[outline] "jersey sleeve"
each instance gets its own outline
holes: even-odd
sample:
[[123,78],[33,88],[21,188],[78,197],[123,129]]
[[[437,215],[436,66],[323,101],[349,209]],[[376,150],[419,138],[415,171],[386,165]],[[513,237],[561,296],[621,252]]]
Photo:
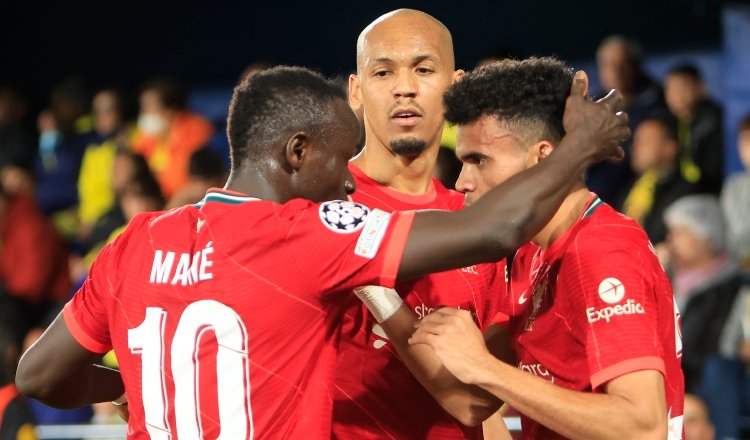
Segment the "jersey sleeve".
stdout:
[[365,285],[379,285],[387,287],[394,287],[403,252],[415,214],[413,211],[389,213],[376,209],[371,210],[365,206],[357,203],[334,201],[311,206],[303,211],[302,216],[297,223],[305,226],[298,229],[297,237],[300,241],[295,245],[302,257],[297,259],[310,278],[309,282],[324,287],[323,291],[339,291]]
[[627,234],[617,236],[625,232],[603,228],[594,228],[590,238],[576,241],[569,251],[568,264],[560,270],[559,281],[570,307],[575,330],[586,348],[592,388],[596,389],[611,380],[628,373],[645,370],[656,370],[665,375],[664,351],[659,341],[658,326],[657,292],[653,274],[655,260],[645,255],[650,251],[647,241]]
[[63,307],[63,318],[70,332],[77,342],[89,351],[97,353],[105,353],[112,349],[109,329],[107,300],[110,296],[109,291],[112,283],[108,276],[115,271],[109,268],[112,258],[112,254],[116,251],[112,248],[121,240],[118,239],[104,247],[93,264],[82,286],[69,302]]

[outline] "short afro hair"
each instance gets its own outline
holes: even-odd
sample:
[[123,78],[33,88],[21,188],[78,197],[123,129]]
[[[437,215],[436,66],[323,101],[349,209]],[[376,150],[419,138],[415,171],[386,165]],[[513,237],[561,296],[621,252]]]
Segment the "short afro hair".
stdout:
[[346,93],[341,87],[313,71],[300,67],[279,66],[252,74],[235,87],[230,106],[227,122],[227,133],[230,146],[231,166],[233,171],[251,162],[260,167],[263,158],[267,157],[272,147],[282,141],[283,136],[299,131],[309,131],[317,134],[327,124],[333,121],[332,102],[338,99],[346,102]]
[[446,118],[450,123],[463,124],[475,122],[481,117],[487,115],[496,117],[500,122],[516,133],[527,146],[540,140],[547,140],[558,144],[564,135],[562,120],[566,101],[570,91],[573,75],[572,70],[561,61],[552,57],[533,58],[520,61],[507,59],[485,65],[467,74],[444,95]]

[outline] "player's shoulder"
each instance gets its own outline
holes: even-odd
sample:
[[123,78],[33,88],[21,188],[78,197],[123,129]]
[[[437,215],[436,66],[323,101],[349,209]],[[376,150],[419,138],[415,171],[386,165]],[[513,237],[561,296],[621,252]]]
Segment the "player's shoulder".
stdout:
[[152,224],[160,219],[165,213],[169,213],[169,211],[154,211],[150,212],[145,212],[135,215],[128,223],[124,230],[118,237],[118,239],[124,237],[125,239],[119,241],[130,241],[129,237],[144,233],[150,228]]
[[648,238],[644,230],[635,220],[620,213],[607,204],[602,203],[580,220],[581,224],[575,238],[578,245],[589,244],[600,249],[602,243],[619,243],[623,245],[642,245],[648,243]]

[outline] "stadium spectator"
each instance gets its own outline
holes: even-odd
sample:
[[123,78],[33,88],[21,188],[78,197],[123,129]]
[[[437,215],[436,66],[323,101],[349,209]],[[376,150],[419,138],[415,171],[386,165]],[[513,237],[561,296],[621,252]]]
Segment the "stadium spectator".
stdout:
[[114,160],[117,151],[127,148],[130,132],[130,128],[128,124],[130,115],[127,99],[123,91],[116,88],[105,88],[96,94],[92,103],[92,113],[96,139],[85,148],[78,180],[79,203],[78,212],[80,223],[79,237],[84,238],[90,233],[96,221],[114,205],[116,196],[111,184]]
[[[642,65],[642,50],[640,44],[629,38],[619,35],[613,35],[604,39],[597,49],[596,58],[602,90],[594,96],[604,96],[612,89],[616,89],[622,93],[625,102],[624,109],[629,115],[631,128],[637,127],[641,121],[649,117],[664,116],[668,114],[661,87],[648,76]],[[630,161],[631,155],[631,140],[623,142],[626,155],[622,162],[604,162],[592,166],[587,175],[587,185],[615,209],[620,209],[633,178]]]
[[151,80],[143,86],[140,96],[140,112],[134,137],[131,145],[134,152],[141,154],[145,157],[159,182],[164,196],[170,198],[188,182],[188,166],[190,155],[207,143],[213,133],[213,127],[206,119],[185,109],[185,96],[183,90],[171,80],[160,78]]
[[105,213],[98,218],[91,231],[83,242],[82,249],[87,251],[98,244],[106,242],[115,230],[126,224],[126,219],[120,206],[119,199],[126,185],[133,180],[154,179],[153,174],[143,156],[126,150],[118,150],[114,155],[110,183],[111,189],[115,196],[116,203]]
[[715,436],[715,429],[709,417],[709,411],[704,401],[699,396],[692,394],[685,394],[684,416],[685,440],[714,440]]
[[679,198],[695,192],[695,187],[684,179],[680,173],[677,162],[678,148],[675,129],[671,120],[650,118],[643,121],[636,128],[633,136],[632,153],[632,167],[638,177],[629,192],[623,207],[623,213],[639,222],[646,232],[652,243],[657,244],[665,240],[667,231],[663,218],[665,209]]
[[750,273],[750,114],[741,120],[738,130],[738,150],[741,163],[744,167],[744,171],[730,176],[725,183],[721,195],[721,203],[727,224],[728,244],[730,251],[739,264],[743,272]]
[[13,164],[25,167],[31,167],[37,151],[36,143],[31,134],[24,124],[24,119],[27,115],[28,105],[27,101],[16,88],[6,84],[0,84],[0,170],[8,164]]
[[679,159],[682,175],[688,181],[698,185],[700,191],[718,195],[722,187],[724,158],[723,141],[723,113],[721,107],[710,99],[698,69],[692,65],[681,65],[670,70],[665,79],[664,86],[666,102],[670,111],[677,119],[677,131],[680,150]]
[[71,287],[68,270],[67,251],[56,230],[39,209],[32,198],[25,194],[9,195],[0,188],[0,266],[0,295],[7,295],[18,300],[26,320],[23,332],[42,318],[51,304],[62,301],[68,297]]
[[51,94],[50,107],[38,116],[38,125],[40,136],[38,157],[36,161],[35,171],[37,183],[36,194],[38,205],[46,215],[57,214],[53,221],[65,236],[73,236],[77,232],[76,209],[78,201],[77,183],[81,162],[85,148],[94,138],[92,122],[89,113],[90,99],[84,83],[78,79],[72,78],[66,80],[56,87]]
[[703,194],[683,197],[670,206],[665,213],[665,220],[669,229],[668,238],[669,262],[677,305],[681,313],[682,325],[682,364],[687,392],[698,394],[706,401],[719,438],[739,438],[740,416],[747,385],[745,368],[738,356],[738,349],[742,341],[741,320],[732,320],[733,310],[739,310],[743,299],[740,293],[742,280],[736,266],[725,254],[725,227],[721,209],[715,196]]
[[166,209],[170,209],[191,203],[196,203],[202,199],[208,189],[221,186],[225,179],[225,171],[220,157],[212,150],[203,148],[196,151],[191,155],[189,163],[189,181],[183,188],[168,201]]

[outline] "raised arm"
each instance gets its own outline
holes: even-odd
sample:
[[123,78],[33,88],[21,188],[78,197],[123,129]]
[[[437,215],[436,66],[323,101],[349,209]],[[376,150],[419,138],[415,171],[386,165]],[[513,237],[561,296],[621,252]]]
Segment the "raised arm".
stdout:
[[626,114],[615,114],[614,109],[622,102],[619,93],[612,93],[598,102],[591,102],[586,98],[587,78],[580,70],[576,75],[566,105],[563,121],[566,135],[548,159],[516,175],[494,188],[469,208],[459,212],[426,211],[417,213],[406,244],[398,274],[400,279],[407,279],[439,271],[485,262],[497,261],[530,240],[549,221],[573,186],[589,165],[599,160],[612,157],[622,157],[622,151],[618,144],[630,135]]

